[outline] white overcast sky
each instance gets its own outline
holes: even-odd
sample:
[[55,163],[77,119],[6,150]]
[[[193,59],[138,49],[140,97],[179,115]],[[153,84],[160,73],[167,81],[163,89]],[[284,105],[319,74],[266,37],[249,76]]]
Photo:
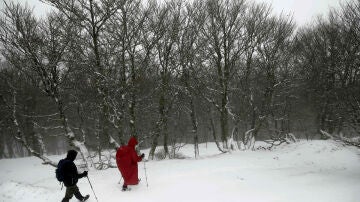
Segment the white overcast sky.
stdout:
[[305,25],[312,22],[316,17],[316,16],[321,15],[326,16],[330,8],[339,8],[341,3],[347,2],[345,0],[254,0],[260,2],[266,2],[272,4],[273,9],[275,13],[281,14],[279,13],[289,14],[293,16],[295,22],[300,26]]
[[[316,15],[326,15],[330,7],[339,8],[340,2],[344,2],[347,0],[247,0],[249,1],[266,2],[272,4],[274,12],[279,14],[282,12],[286,14],[289,14],[293,16],[296,23],[301,26],[310,23],[314,20]],[[33,8],[37,15],[38,16],[44,16],[49,10],[50,6],[45,5],[38,0],[5,0],[8,2],[13,1],[20,2],[24,5],[26,1],[30,7]],[[3,0],[0,0],[0,8],[3,8],[4,6]]]

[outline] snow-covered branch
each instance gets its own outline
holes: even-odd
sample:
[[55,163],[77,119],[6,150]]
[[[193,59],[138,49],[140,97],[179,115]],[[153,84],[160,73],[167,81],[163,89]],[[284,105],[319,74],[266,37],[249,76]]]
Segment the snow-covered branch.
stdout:
[[109,136],[109,142],[111,146],[112,144],[113,148],[115,148],[116,149],[120,147],[120,145],[110,134]]
[[208,98],[207,96],[203,95],[204,99],[207,100],[207,101],[215,106],[217,110],[221,111],[221,107],[212,99]]
[[60,114],[58,113],[52,113],[54,114],[44,115],[27,115],[25,114],[21,116],[32,118],[45,118],[57,116]]
[[45,130],[51,130],[62,129],[65,127],[61,126],[54,126],[48,127],[39,125],[37,122],[33,121],[35,127],[38,128]]
[[232,118],[234,121],[237,120],[237,114],[233,113],[230,106],[229,107],[229,103],[228,100],[225,106],[226,109],[228,113]]
[[348,145],[357,146],[355,147],[360,147],[360,136],[355,137],[351,138],[344,137],[342,133],[340,133],[340,135],[329,134],[329,133],[323,130],[320,130],[320,133],[325,136],[329,138],[330,139],[337,141],[340,141]]
[[[47,165],[45,164],[55,167],[57,166],[57,163],[42,155],[38,152],[37,152],[32,148],[30,146],[25,140],[24,134],[21,129],[21,128],[17,119],[16,112],[17,114],[16,107],[17,103],[16,98],[16,91],[14,91],[13,94],[13,103],[12,118],[11,118],[14,125],[17,131],[15,136],[14,136],[16,140],[22,144],[28,151],[28,152],[37,157],[43,160],[42,164]],[[39,142],[41,141],[40,139]]]

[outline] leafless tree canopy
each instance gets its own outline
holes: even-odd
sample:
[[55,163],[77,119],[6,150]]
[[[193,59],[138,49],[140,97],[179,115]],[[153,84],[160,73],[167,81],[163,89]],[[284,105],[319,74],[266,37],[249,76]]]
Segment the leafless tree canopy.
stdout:
[[353,145],[359,145],[360,119],[360,1],[350,1],[307,27],[297,27],[287,15],[274,15],[270,5],[241,0],[198,0],[186,2],[178,0],[165,1],[117,0],[42,0],[54,7],[54,11],[43,19],[36,18],[31,9],[7,1],[0,18],[0,44],[2,59],[0,67],[0,158],[34,155],[42,159],[45,164],[55,164],[45,156],[62,152],[71,147],[79,150],[87,166],[102,169],[112,166],[109,162],[112,157],[104,155],[104,150],[117,148],[131,136],[137,136],[143,148],[150,148],[150,159],[156,157],[156,148],[161,145],[162,158],[173,158],[179,146],[188,143],[194,144],[194,156],[199,157],[199,143],[215,141],[221,153],[234,149],[253,149],[255,140],[265,140],[271,146],[301,138],[334,138]]

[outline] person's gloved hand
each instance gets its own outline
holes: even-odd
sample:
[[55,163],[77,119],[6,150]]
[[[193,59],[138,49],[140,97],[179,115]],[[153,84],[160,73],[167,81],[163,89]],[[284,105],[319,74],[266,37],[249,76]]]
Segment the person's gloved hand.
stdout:
[[145,154],[143,152],[141,155],[142,160],[145,156]]
[[89,176],[88,175],[88,171],[85,171],[82,173],[83,177]]

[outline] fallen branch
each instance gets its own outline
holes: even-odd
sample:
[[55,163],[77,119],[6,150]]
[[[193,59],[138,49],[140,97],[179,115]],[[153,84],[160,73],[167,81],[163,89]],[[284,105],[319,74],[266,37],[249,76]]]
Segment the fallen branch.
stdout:
[[320,133],[325,136],[335,141],[340,141],[348,145],[355,146],[360,148],[360,136],[351,138],[344,137],[342,133],[339,134],[341,135],[336,135],[327,133],[326,131],[320,130]]

